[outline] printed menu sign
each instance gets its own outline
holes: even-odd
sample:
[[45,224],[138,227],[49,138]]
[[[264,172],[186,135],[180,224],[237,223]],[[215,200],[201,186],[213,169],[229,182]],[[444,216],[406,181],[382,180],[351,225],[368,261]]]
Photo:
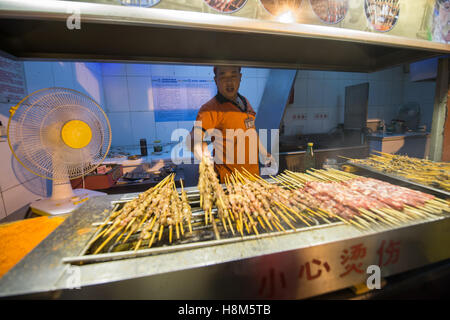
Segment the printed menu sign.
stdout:
[[26,93],[24,71],[22,62],[18,62],[10,59],[5,58],[0,56],[0,103],[9,103],[13,102],[16,103],[25,97]]
[[213,80],[209,79],[182,77],[152,77],[152,82],[155,118],[155,122],[180,121],[195,121],[199,108],[216,94],[216,87]]

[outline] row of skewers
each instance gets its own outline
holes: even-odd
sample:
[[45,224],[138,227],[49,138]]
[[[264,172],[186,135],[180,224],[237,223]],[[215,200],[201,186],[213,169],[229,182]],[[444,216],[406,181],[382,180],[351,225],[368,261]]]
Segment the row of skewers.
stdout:
[[353,163],[365,165],[384,173],[392,173],[403,177],[415,182],[447,191],[450,191],[450,163],[442,162],[435,162],[428,160],[409,157],[407,156],[390,154],[377,151],[373,151],[378,154],[372,154],[368,159],[348,159]]
[[230,232],[234,235],[237,231],[244,237],[244,233],[257,235],[262,231],[286,231],[286,228],[297,229],[294,225],[300,222],[308,226],[316,224],[315,216],[326,219],[328,216],[323,213],[313,211],[302,203],[300,196],[294,192],[276,184],[270,183],[258,176],[252,174],[243,168],[243,172],[236,171],[225,178],[225,191],[220,184],[210,160],[203,160],[199,167],[200,174],[199,179],[200,204],[205,213],[205,224],[212,223],[217,238],[221,239],[217,231],[216,220],[210,208],[215,205],[217,209],[217,221],[221,221],[225,232]]
[[450,212],[450,204],[446,201],[422,192],[394,185],[375,179],[362,177],[334,169],[312,170],[305,173],[299,173],[288,171],[273,178],[288,189],[294,190],[303,196],[305,204],[312,208],[319,208],[323,212],[333,214],[363,229],[368,229],[378,225],[384,225],[398,226],[415,220],[436,217]]
[[[201,207],[204,213],[204,225],[212,225],[216,239],[222,238],[218,228],[222,227],[226,234],[258,234],[262,232],[285,232],[289,228],[295,230],[300,227],[316,225],[320,221],[324,223],[343,222],[361,229],[369,229],[382,225],[397,226],[419,219],[441,216],[450,211],[450,206],[448,202],[430,195],[377,180],[358,176],[334,169],[320,170],[313,170],[303,173],[288,171],[272,178],[275,183],[268,181],[245,170],[235,172],[226,177],[224,186],[220,185],[211,159],[205,158],[201,163],[199,169],[200,174],[198,187]],[[134,251],[145,245],[150,248],[156,240],[161,241],[165,229],[171,244],[174,233],[177,240],[184,236],[192,235],[192,226],[203,222],[191,223],[192,210],[181,180],[181,193],[176,192],[173,174],[167,177],[156,186],[142,193],[136,198],[128,202],[119,210],[114,211],[99,227],[98,232],[90,244],[99,241],[93,253],[97,254],[109,243],[119,244],[126,243],[132,236]]]
[[191,223],[192,211],[181,179],[181,195],[176,191],[174,179],[175,175],[171,174],[155,186],[140,194],[134,199],[128,202],[119,210],[114,211],[98,228],[100,232],[91,240],[90,245],[99,239],[103,242],[95,249],[94,254],[98,253],[116,236],[115,244],[126,243],[129,238],[134,235],[137,236],[137,242],[134,248],[135,251],[139,249],[143,242],[147,242],[148,247],[151,247],[157,235],[160,242],[165,228],[169,230],[169,241],[171,244],[174,231],[177,239],[184,235],[186,226],[192,234],[192,227]]

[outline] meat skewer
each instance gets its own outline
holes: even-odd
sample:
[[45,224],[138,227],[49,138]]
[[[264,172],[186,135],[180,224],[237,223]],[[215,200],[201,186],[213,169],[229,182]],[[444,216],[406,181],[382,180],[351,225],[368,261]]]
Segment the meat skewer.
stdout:
[[105,227],[108,223],[112,224],[93,239],[92,243],[102,237],[108,236],[94,252],[95,255],[102,250],[106,244],[110,242],[114,237],[121,233],[116,240],[117,244],[126,233],[125,239],[121,242],[126,243],[129,238],[134,234],[139,234],[138,240],[134,250],[138,250],[144,240],[149,240],[149,248],[153,243],[158,232],[160,241],[165,227],[169,228],[169,242],[172,242],[173,234],[174,230],[177,240],[184,234],[183,223],[187,222],[191,231],[191,209],[187,201],[187,196],[182,189],[181,199],[175,188],[174,178],[174,174],[171,174],[154,187],[142,193],[136,198],[126,203],[122,209],[117,212],[113,212],[111,215],[100,227]]
[[[366,225],[378,221],[388,224],[401,225],[401,223],[442,213],[445,208],[448,212],[449,206],[440,201],[436,201],[433,196],[413,190],[392,185],[388,183],[373,179],[360,177],[339,171],[331,170],[316,170],[303,174],[286,171],[281,181],[289,181],[297,187],[302,184],[302,189],[317,199],[319,205],[349,220],[355,218],[362,224]],[[310,174],[315,178],[309,179]],[[314,202],[308,204],[314,206]],[[296,184],[291,182],[297,180]]]
[[[208,216],[214,228],[215,221],[212,215],[213,206],[217,208],[218,219],[222,221],[222,225],[226,228],[228,223],[232,232],[235,233],[230,220],[229,211],[230,206],[228,197],[220,184],[214,169],[212,161],[209,157],[204,157],[199,167],[199,182],[198,187],[200,194],[200,204],[205,213],[205,224],[208,225]],[[219,233],[216,231],[216,238],[220,237]]]
[[444,190],[450,191],[450,164],[443,162],[433,162],[428,160],[390,154],[377,151],[378,155],[373,154],[367,159],[352,159],[348,158],[351,162],[362,164],[383,172],[396,174],[416,182]]

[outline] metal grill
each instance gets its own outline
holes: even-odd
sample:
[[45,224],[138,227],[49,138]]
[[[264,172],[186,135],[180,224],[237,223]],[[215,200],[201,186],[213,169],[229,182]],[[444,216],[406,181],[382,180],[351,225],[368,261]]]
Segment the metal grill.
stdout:
[[[101,244],[101,239],[88,243],[79,256],[63,258],[63,262],[74,264],[82,264],[102,262],[123,259],[173,252],[211,246],[271,237],[298,232],[342,224],[344,223],[336,219],[323,219],[311,217],[309,226],[299,220],[292,223],[296,229],[291,228],[284,222],[280,222],[285,229],[284,232],[265,230],[258,226],[259,235],[245,233],[242,235],[235,230],[233,235],[230,229],[226,232],[221,221],[217,217],[217,209],[213,209],[212,212],[216,222],[219,237],[216,237],[212,224],[205,225],[204,216],[204,212],[200,207],[199,193],[198,190],[186,191],[192,210],[192,235],[185,226],[184,236],[179,239],[174,238],[170,244],[167,227],[164,231],[160,241],[154,241],[151,248],[147,248],[150,240],[143,241],[141,248],[135,252],[134,248],[141,232],[137,232],[131,236],[124,242],[120,241],[116,242],[118,236],[114,237],[98,254],[93,254]],[[124,198],[120,200],[112,203],[113,211],[120,210],[126,202],[132,200],[132,198]],[[97,222],[92,225],[94,228],[100,226],[103,222]],[[93,240],[100,231],[99,229],[92,237]]]

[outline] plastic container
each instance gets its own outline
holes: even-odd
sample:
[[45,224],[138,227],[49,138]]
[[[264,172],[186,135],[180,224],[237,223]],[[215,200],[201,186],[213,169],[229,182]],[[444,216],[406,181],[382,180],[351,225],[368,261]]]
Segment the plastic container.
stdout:
[[154,143],[153,148],[155,153],[159,153],[162,152],[163,148],[160,140],[155,140]]

